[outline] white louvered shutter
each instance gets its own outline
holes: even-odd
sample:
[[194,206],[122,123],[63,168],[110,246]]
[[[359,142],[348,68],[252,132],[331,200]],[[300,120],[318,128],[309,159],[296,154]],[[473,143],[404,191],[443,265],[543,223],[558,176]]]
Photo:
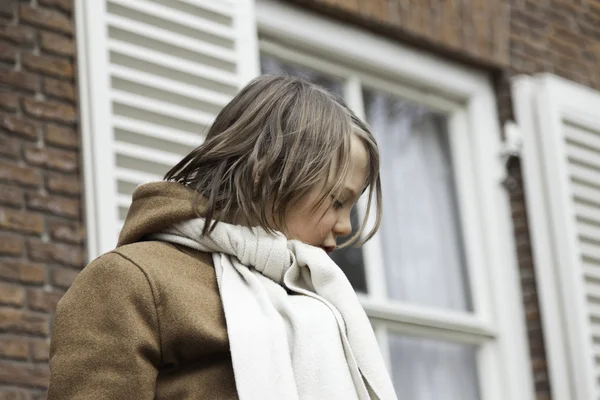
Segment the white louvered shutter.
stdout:
[[158,180],[187,153],[202,142],[202,138],[219,111],[239,89],[258,73],[258,53],[253,0],[100,0],[96,1],[82,0],[78,2],[79,39],[80,68],[82,104],[82,123],[86,188],[87,222],[90,258],[113,248],[130,204],[132,191],[141,183]]
[[553,398],[575,400],[600,400],[600,93],[550,75],[544,75],[536,78],[524,77],[516,80],[513,87],[514,100],[518,123],[523,130],[524,140],[523,163],[528,212],[533,243],[535,264]]

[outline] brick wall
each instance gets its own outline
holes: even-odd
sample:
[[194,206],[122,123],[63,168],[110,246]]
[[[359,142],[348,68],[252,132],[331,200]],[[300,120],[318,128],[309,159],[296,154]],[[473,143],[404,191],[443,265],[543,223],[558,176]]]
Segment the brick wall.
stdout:
[[81,187],[76,102],[72,0],[36,0],[30,1],[0,0],[0,400],[32,400],[45,398],[49,372],[47,365],[52,314],[57,302],[73,280],[84,261],[80,195]]
[[[513,119],[510,91],[510,78],[516,75],[550,72],[590,87],[600,90],[600,0],[423,0],[419,1],[401,0],[286,0],[330,16],[355,24],[385,36],[452,59],[489,70],[497,93],[500,123]],[[537,400],[550,400],[550,383],[546,363],[546,356],[538,298],[520,161],[513,158],[507,166],[510,178],[506,184],[510,196],[525,310],[525,315]]]
[[421,48],[425,47],[434,52],[471,63],[494,67],[503,67],[509,65],[510,23],[510,6],[509,1],[471,0],[298,0],[283,0],[313,9],[336,18],[360,25],[378,33]]

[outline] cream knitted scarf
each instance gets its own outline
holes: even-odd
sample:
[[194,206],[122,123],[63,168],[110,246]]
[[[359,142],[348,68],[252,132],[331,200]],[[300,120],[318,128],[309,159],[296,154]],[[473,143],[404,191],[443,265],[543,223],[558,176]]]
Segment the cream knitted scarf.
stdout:
[[213,254],[213,260],[225,315],[237,390],[240,400],[319,400],[335,400],[368,399],[393,400],[397,398],[368,319],[345,275],[323,250],[294,240],[287,240],[283,234],[272,235],[261,229],[218,223],[210,235],[201,237],[205,219],[195,219],[177,225],[150,238],[178,244]]

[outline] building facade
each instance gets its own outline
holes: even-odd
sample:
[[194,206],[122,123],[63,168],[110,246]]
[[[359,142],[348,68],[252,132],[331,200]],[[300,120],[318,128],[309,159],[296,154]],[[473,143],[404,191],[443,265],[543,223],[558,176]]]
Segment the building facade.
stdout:
[[113,247],[135,186],[157,178],[199,142],[217,112],[248,80],[262,72],[294,74],[309,78],[335,92],[372,125],[382,149],[382,177],[388,193],[383,231],[363,249],[337,255],[371,318],[402,399],[523,399],[586,400],[600,397],[597,381],[600,308],[600,246],[600,121],[595,112],[600,105],[600,2],[593,0],[417,1],[369,0],[139,0],[134,1],[8,0],[0,8],[0,399],[43,399],[48,381],[48,357],[53,309],[88,260]]

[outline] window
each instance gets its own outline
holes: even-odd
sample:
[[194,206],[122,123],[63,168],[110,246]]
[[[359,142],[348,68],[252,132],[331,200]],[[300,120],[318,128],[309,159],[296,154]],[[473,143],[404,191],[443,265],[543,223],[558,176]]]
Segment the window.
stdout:
[[[468,314],[473,311],[460,224],[446,115],[423,104],[408,100],[392,90],[393,82],[380,82],[373,84],[374,76],[360,71],[344,73],[336,70],[336,63],[326,64],[321,60],[322,71],[311,67],[313,61],[309,55],[287,49],[271,43],[262,42],[261,72],[304,77],[344,97],[348,104],[371,125],[379,145],[381,154],[381,170],[385,213],[380,233],[370,251],[379,253],[375,260],[363,255],[360,249],[342,250],[332,256],[347,274],[357,291],[364,293],[366,298],[379,298],[393,310],[396,302],[443,310],[454,310]],[[373,323],[388,346],[384,349],[390,364],[397,390],[412,399],[479,399],[475,346],[421,338],[395,330],[384,319]],[[360,95],[356,100],[345,94],[343,87]],[[355,219],[365,213],[359,204],[354,215]]]

